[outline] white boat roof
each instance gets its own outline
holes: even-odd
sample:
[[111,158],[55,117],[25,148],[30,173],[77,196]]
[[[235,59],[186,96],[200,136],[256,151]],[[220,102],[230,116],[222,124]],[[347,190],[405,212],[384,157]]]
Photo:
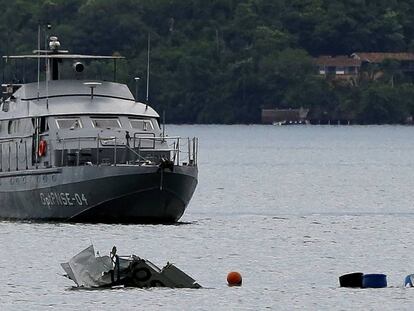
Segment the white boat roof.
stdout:
[[[67,80],[53,80],[47,82],[43,81],[38,84],[37,82],[24,84],[13,94],[14,100],[10,100],[8,112],[0,110],[0,120],[31,117],[69,115],[131,115],[143,117],[153,117],[158,118],[159,116],[155,110],[145,104],[136,102],[128,87],[124,84],[103,81]],[[91,95],[91,87],[93,87],[93,99]]]

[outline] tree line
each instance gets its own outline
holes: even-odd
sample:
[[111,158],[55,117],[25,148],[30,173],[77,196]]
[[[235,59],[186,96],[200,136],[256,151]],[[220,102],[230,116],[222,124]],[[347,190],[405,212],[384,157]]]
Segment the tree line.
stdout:
[[[49,34],[58,34],[64,48],[76,53],[97,54],[119,53],[128,59],[118,65],[118,81],[126,83],[134,90],[134,77],[140,77],[139,94],[140,100],[145,100],[144,88],[146,74],[148,33],[151,39],[151,63],[150,104],[159,111],[166,111],[167,122],[182,123],[260,123],[261,108],[310,108],[310,116],[316,120],[349,120],[355,123],[369,124],[382,123],[404,123],[414,114],[413,85],[412,77],[399,71],[395,64],[381,64],[384,73],[380,79],[362,79],[357,86],[319,78],[312,58],[321,55],[348,55],[354,52],[397,52],[414,50],[414,2],[410,0],[196,0],[22,0],[11,1],[0,0],[3,8],[0,12],[0,52],[4,55],[28,53],[37,47],[37,25],[52,24]],[[111,72],[113,64],[109,63],[96,71]]]

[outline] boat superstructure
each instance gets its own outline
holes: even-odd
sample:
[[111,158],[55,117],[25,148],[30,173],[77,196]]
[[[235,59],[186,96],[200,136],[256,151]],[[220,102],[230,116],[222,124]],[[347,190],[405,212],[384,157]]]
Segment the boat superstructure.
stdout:
[[50,42],[51,50],[35,51],[34,55],[7,56],[7,59],[31,59],[44,60],[46,65],[45,81],[37,81],[29,83],[3,83],[3,99],[0,104],[0,219],[28,219],[82,222],[119,222],[136,223],[151,222],[160,223],[177,221],[183,214],[195,190],[197,183],[197,156],[198,138],[187,139],[164,136],[158,113],[146,103],[139,103],[126,85],[114,82],[80,79],[61,79],[60,65],[65,62],[72,62],[76,74],[84,70],[82,61],[93,59],[118,60],[121,56],[102,56],[78,55],[59,50],[60,44],[54,36]]

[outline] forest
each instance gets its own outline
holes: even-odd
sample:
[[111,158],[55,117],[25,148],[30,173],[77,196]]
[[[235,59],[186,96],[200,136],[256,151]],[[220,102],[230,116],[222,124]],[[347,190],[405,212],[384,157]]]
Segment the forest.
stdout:
[[[42,38],[48,35],[58,35],[63,48],[75,53],[110,55],[119,54],[127,58],[117,65],[117,81],[128,84],[134,94],[134,77],[140,77],[139,99],[144,102],[147,68],[147,45],[149,35],[151,47],[149,102],[159,112],[165,112],[167,123],[260,123],[261,108],[309,108],[313,119],[348,120],[356,124],[405,124],[414,114],[414,87],[412,77],[395,67],[385,63],[381,79],[361,79],[357,85],[345,84],[319,77],[312,58],[322,55],[349,55],[354,52],[414,52],[414,0],[155,0],[1,0],[0,51],[2,55],[29,53],[37,48],[38,25],[42,30]],[[111,72],[113,64],[109,62],[102,71]]]

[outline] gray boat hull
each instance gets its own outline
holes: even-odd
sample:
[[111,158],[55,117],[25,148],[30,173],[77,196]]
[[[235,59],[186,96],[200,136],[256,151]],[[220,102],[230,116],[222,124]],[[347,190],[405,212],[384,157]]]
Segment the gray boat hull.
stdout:
[[196,188],[198,171],[196,166],[176,166],[172,169],[161,169],[157,166],[85,166],[42,169],[19,172],[0,173],[0,218],[8,219],[81,222],[138,223],[165,223],[176,222],[183,214]]

